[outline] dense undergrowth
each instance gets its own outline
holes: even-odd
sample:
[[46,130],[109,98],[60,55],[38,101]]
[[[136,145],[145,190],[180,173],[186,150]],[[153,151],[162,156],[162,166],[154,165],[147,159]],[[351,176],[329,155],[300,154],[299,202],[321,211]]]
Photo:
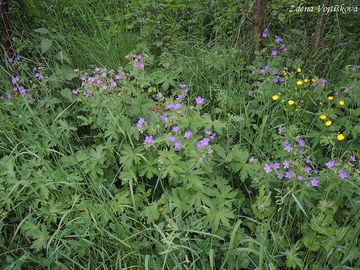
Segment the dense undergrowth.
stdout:
[[[4,60],[1,70],[0,128],[0,269],[357,269],[360,264],[359,226],[360,188],[359,160],[360,156],[360,71],[356,54],[340,59],[317,55],[312,59],[298,56],[298,42],[289,35],[279,35],[277,22],[262,33],[262,49],[251,62],[246,43],[242,49],[232,44],[238,35],[232,21],[243,22],[234,5],[217,5],[215,18],[208,18],[194,2],[189,6],[170,1],[161,6],[164,25],[156,25],[156,12],[144,17],[135,1],[129,6],[118,8],[111,1],[100,11],[91,5],[81,7],[81,1],[76,1],[58,13],[48,5],[47,25],[37,25],[35,31],[25,32],[16,24],[14,41],[16,54]],[[195,10],[200,12],[190,20],[184,20]],[[171,26],[171,18],[179,18],[179,25]],[[168,35],[174,30],[176,40],[169,41]],[[224,32],[233,37],[230,42],[225,42]],[[121,12],[127,15],[120,19],[116,14]],[[114,39],[120,32],[125,39]],[[32,10],[35,17],[41,6]],[[313,64],[318,58],[322,60],[320,65]],[[145,17],[149,21],[131,20]],[[65,16],[68,20],[60,21],[59,16]],[[346,45],[356,47],[356,41]],[[239,35],[245,42],[247,35]]]

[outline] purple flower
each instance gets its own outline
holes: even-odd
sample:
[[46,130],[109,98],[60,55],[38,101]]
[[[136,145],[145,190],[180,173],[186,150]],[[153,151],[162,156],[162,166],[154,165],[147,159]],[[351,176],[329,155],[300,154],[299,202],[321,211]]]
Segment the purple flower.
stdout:
[[287,50],[289,49],[285,46],[282,46],[282,50],[285,52],[289,51]]
[[177,110],[181,108],[181,104],[178,103],[176,104],[171,103],[167,105],[167,108],[173,110]]
[[256,73],[256,70],[252,70],[251,73],[253,75],[257,74]]
[[174,136],[169,136],[168,139],[170,143],[175,143],[176,139]]
[[289,140],[286,140],[283,145],[285,151],[290,152],[294,149],[293,148],[292,145],[287,141]]
[[305,140],[301,138],[300,137],[297,141],[297,143],[300,145],[298,146],[304,147],[305,145]]
[[101,87],[102,87],[102,89],[106,90],[107,88],[107,86],[104,82]]
[[145,122],[144,118],[140,118],[137,123],[137,129],[141,132],[143,132],[143,126]]
[[185,131],[184,138],[187,139],[191,138],[192,134],[190,130],[186,130],[188,131]]
[[207,137],[211,140],[213,140],[215,137],[217,135],[210,130],[205,130],[204,132]]
[[314,79],[315,81],[312,82],[312,86],[316,86],[317,84],[317,82],[319,79],[316,75]]
[[103,77],[107,77],[107,73],[105,72],[104,72],[100,75]]
[[174,145],[174,149],[175,151],[179,151],[182,147],[182,142],[183,141],[179,140],[175,142]]
[[133,66],[134,68],[139,69],[144,69],[144,63],[142,62],[136,62],[138,63],[134,63]]
[[147,146],[151,145],[154,141],[153,140],[153,136],[149,135],[151,136],[146,136],[144,142],[145,145]]
[[186,89],[187,87],[187,85],[183,83],[180,83],[179,86],[181,89]]
[[34,74],[35,78],[37,78],[39,80],[43,80],[44,78],[44,77],[41,73],[37,72],[36,74],[35,72],[35,76]]
[[166,114],[162,114],[160,117],[160,118],[164,124],[167,123],[168,119],[167,115]]
[[90,95],[91,94],[87,91],[85,91],[84,95],[85,97],[89,97]]
[[115,74],[114,78],[115,76],[115,80],[120,80],[121,76],[120,78],[120,74]]
[[263,168],[266,173],[271,173],[272,172],[272,168],[270,164],[268,163],[266,163]]
[[303,168],[305,169],[303,169],[305,173],[310,173],[312,171],[311,167],[307,166],[305,167]]
[[205,99],[203,97],[199,96],[195,99],[197,105],[200,105],[204,104]]
[[200,150],[205,148],[209,145],[210,139],[208,138],[204,138],[197,143],[197,148]]
[[290,162],[288,160],[284,160],[283,164],[284,168],[285,169],[289,169],[290,167]]
[[278,55],[278,51],[276,50],[272,50],[271,55],[272,56],[277,56]]
[[306,159],[305,162],[305,163],[310,164],[311,162],[311,160],[310,159]]
[[176,100],[181,101],[186,97],[186,94],[184,93],[180,95],[176,98]]
[[280,82],[280,77],[279,76],[275,76],[275,78],[273,80],[274,83],[279,84]]
[[301,181],[302,180],[305,178],[302,176],[298,176],[297,179]]
[[261,74],[264,75],[265,75],[265,74],[268,70],[269,69],[269,65],[267,65],[263,67],[260,71]]
[[287,171],[285,174],[285,177],[288,179],[292,179],[293,177],[293,173],[291,171]]
[[336,165],[336,161],[335,160],[331,160],[326,163],[325,164],[325,165],[328,169],[334,167]]
[[311,181],[311,185],[314,187],[318,186],[319,180],[317,177],[314,177]]
[[112,81],[111,84],[112,87],[116,87],[117,85],[118,84],[114,81]]
[[73,89],[72,92],[72,94],[77,95],[79,90],[77,89]]
[[278,127],[278,135],[282,135],[284,133],[285,129],[284,125],[282,125]]
[[21,94],[26,94],[27,90],[25,87],[21,86],[20,85],[18,89]]
[[266,38],[268,36],[269,30],[267,26],[263,31],[262,34],[262,38]]
[[17,74],[16,76],[12,76],[11,79],[11,80],[13,84],[17,83],[20,79],[20,78]]
[[355,155],[351,155],[349,159],[351,163],[356,163],[357,159],[356,159]]
[[280,163],[276,162],[273,164],[273,168],[276,170],[280,169]]
[[324,87],[325,87],[327,81],[324,79],[321,81],[321,86]]
[[176,133],[179,131],[179,127],[177,126],[173,126],[172,130],[175,134]]
[[278,44],[283,42],[283,39],[281,37],[277,36],[275,36],[275,42]]
[[338,175],[341,179],[345,179],[348,178],[348,175],[346,171],[342,170],[341,170]]
[[282,180],[284,178],[284,174],[281,172],[280,171],[277,175],[277,179]]

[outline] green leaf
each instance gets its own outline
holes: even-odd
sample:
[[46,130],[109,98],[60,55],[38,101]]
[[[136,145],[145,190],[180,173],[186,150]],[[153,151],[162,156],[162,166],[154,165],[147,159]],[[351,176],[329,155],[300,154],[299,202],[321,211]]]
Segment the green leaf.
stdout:
[[70,81],[75,78],[79,76],[73,71],[75,70],[71,69],[73,68],[68,67],[64,68],[64,74],[63,76],[65,80]]
[[151,204],[153,205],[148,206],[143,209],[143,213],[147,218],[149,222],[153,222],[157,220],[159,218],[160,214],[158,208],[158,204],[156,203]]
[[[61,51],[59,51],[55,56],[55,58],[62,62],[67,62],[65,63],[71,64],[71,62],[68,56],[65,52]],[[68,69],[70,69],[69,66]],[[64,73],[65,75],[65,70]],[[75,76],[76,78],[76,75]]]
[[39,29],[35,29],[32,31],[42,34],[48,34],[49,32],[50,31],[46,28],[37,28]]
[[42,55],[43,54],[49,50],[51,48],[52,44],[52,40],[45,38],[46,39],[41,39],[40,47],[41,51]]

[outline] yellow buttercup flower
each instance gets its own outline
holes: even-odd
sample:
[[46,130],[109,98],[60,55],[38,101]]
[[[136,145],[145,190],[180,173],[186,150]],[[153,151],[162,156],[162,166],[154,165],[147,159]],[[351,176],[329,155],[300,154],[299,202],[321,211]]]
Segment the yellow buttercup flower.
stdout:
[[339,103],[340,106],[344,106],[345,104],[344,100],[340,100]]
[[292,105],[296,102],[295,101],[290,99],[289,101],[288,99],[288,104],[291,105]]
[[302,80],[298,80],[296,83],[298,84],[296,85],[302,85],[303,83],[303,81]]
[[326,127],[327,126],[331,126],[332,124],[332,122],[333,121],[329,120],[325,122]]
[[313,84],[314,83],[317,81],[314,77],[312,80]]
[[286,75],[287,73],[284,69],[282,72],[283,75]]
[[272,98],[274,101],[278,100],[279,99],[279,95],[273,95]]
[[344,140],[345,136],[341,133],[337,135],[337,139],[340,141]]
[[298,74],[299,73],[302,71],[300,67],[298,67],[297,70]]
[[309,79],[305,78],[307,79],[304,79],[305,84],[306,83],[309,82]]
[[330,101],[332,101],[334,98],[334,96],[329,96],[326,98]]
[[328,117],[324,114],[322,114],[318,117],[322,120],[324,120]]

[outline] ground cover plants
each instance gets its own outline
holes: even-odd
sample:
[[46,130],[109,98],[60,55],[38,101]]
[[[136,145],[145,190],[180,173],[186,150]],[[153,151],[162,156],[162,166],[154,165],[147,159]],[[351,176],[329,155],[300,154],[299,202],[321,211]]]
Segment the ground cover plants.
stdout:
[[[203,41],[181,40],[183,28],[205,23],[198,14],[190,21],[182,21],[172,29],[171,24],[157,25],[152,13],[146,17],[152,27],[140,20],[131,22],[132,16],[144,12],[135,4],[126,7],[124,20],[130,32],[123,33],[136,48],[112,46],[108,55],[98,51],[102,40],[109,41],[116,30],[121,31],[111,0],[100,16],[90,5],[78,12],[80,4],[76,1],[63,11],[69,21],[60,23],[54,14],[46,20],[54,28],[43,26],[35,29],[26,41],[19,38],[21,31],[14,33],[14,54],[5,54],[0,72],[0,269],[288,269],[359,269],[360,259],[360,172],[359,168],[360,148],[360,65],[349,56],[346,65],[326,68],[335,69],[338,76],[328,77],[334,72],[321,72],[305,58],[298,57],[291,37],[278,30],[275,23],[263,26],[259,42],[260,48],[251,59],[222,41],[224,33],[238,35],[233,21],[242,18],[236,14],[236,3],[215,6],[215,18],[196,34],[202,36],[210,26],[218,30],[206,36],[206,44],[201,48]],[[167,0],[162,16],[167,21],[179,9],[186,15],[199,7],[195,3],[184,5]],[[80,14],[80,24],[86,25],[81,32],[67,37],[65,29],[73,29],[75,22],[70,19]],[[167,45],[167,36],[174,29],[179,40]],[[78,36],[87,36],[85,45],[73,40]],[[96,18],[106,15],[107,30]],[[94,43],[90,44],[93,29],[103,31],[93,37]],[[82,50],[92,52],[77,60]],[[145,32],[135,38],[138,28]],[[212,34],[221,40],[211,42]],[[158,40],[150,40],[155,32]]]

